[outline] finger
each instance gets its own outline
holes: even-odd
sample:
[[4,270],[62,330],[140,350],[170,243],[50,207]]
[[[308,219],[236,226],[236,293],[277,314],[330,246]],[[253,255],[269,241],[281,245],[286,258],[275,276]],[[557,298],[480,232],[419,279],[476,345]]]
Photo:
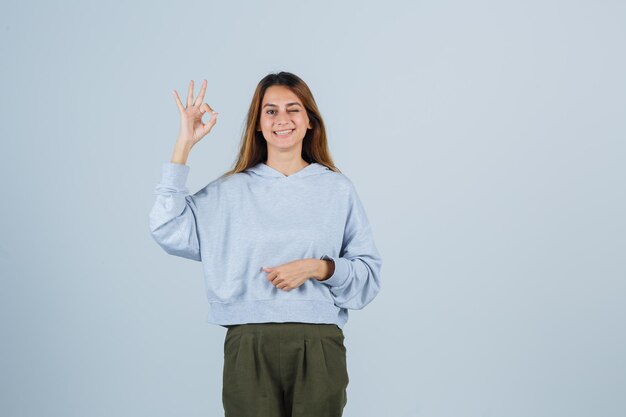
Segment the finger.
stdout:
[[219,113],[214,111],[207,103],[203,103],[200,108],[200,111],[203,113],[207,111],[211,112],[213,114],[219,114]]
[[203,114],[208,111],[213,112],[211,108],[207,103],[203,103],[200,107],[199,109],[201,114]]
[[202,103],[206,89],[207,83],[207,79],[203,80],[203,81],[201,89],[199,95],[195,101],[194,105],[198,106],[199,105]]
[[188,107],[192,106],[193,98],[193,88],[194,82],[195,81],[191,80],[188,88],[187,105],[186,103],[187,107]]
[[184,106],[183,108],[182,102],[181,102],[176,90],[173,91],[173,92],[177,105],[177,106],[182,113],[184,110]]
[[[211,110],[211,115],[212,115],[209,121],[203,125],[203,129],[205,134],[209,132],[216,123],[218,113]],[[210,107],[208,104],[204,103],[201,107],[201,113],[203,114],[208,111],[209,111]]]

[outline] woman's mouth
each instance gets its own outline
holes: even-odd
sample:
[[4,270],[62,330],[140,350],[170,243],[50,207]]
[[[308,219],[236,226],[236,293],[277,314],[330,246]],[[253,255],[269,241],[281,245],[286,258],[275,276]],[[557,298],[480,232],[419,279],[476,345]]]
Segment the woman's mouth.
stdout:
[[293,131],[295,129],[288,129],[290,130],[274,131],[273,132],[274,134],[279,137],[286,137],[290,135]]

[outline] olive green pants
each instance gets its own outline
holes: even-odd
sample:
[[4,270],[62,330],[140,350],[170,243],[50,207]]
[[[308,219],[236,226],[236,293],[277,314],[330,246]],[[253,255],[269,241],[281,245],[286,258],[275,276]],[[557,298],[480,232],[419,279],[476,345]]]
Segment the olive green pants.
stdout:
[[340,417],[347,402],[348,377],[343,332],[336,324],[288,323],[254,323],[229,326],[224,343],[224,359],[222,399],[226,417]]

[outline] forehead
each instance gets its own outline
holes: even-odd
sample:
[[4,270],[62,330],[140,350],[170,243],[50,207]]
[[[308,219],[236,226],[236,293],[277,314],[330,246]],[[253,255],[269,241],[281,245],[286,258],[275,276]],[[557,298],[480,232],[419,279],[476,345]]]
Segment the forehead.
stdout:
[[265,93],[261,104],[270,103],[277,104],[281,104],[281,102],[296,102],[301,103],[297,95],[288,88],[284,86],[278,85],[268,87]]

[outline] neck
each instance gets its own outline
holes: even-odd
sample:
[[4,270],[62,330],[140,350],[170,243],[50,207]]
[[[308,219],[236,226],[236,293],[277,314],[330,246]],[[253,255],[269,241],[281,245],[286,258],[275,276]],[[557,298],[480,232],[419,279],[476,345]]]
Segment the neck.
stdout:
[[294,173],[299,171],[309,165],[305,160],[300,157],[298,159],[294,159],[282,160],[275,158],[268,158],[265,164],[278,171],[288,176]]

